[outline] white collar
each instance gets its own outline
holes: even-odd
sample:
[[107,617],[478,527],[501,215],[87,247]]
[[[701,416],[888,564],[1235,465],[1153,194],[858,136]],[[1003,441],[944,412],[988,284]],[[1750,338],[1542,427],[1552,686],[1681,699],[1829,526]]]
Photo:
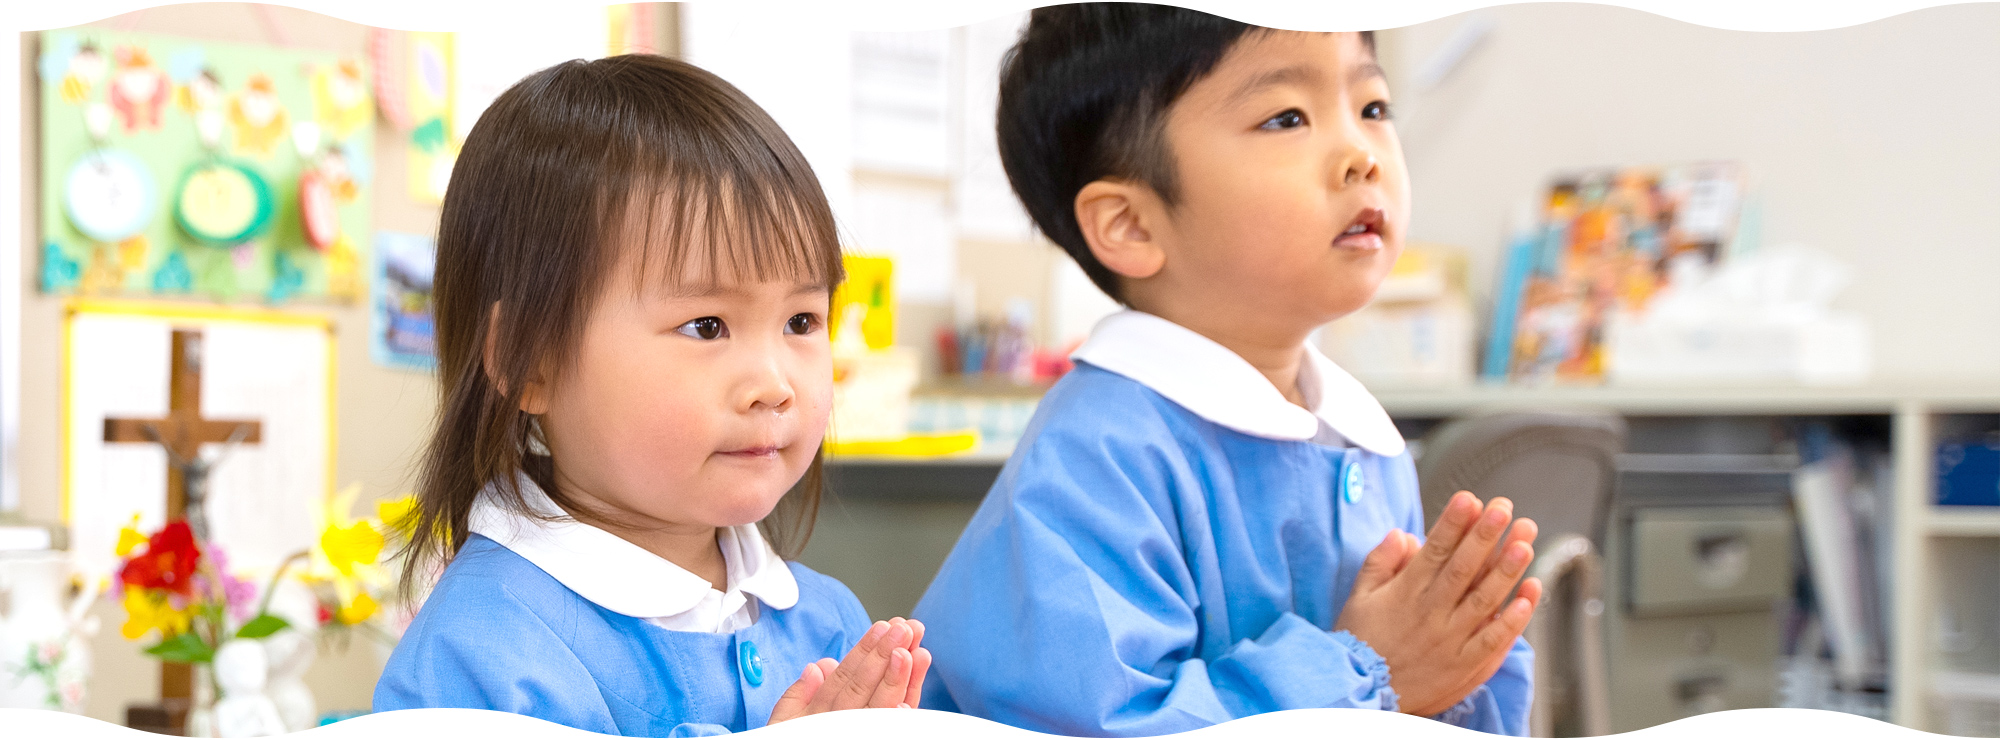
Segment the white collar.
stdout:
[[1384,409],[1362,384],[1308,343],[1300,348],[1304,356],[1299,369],[1299,388],[1311,411],[1293,404],[1257,369],[1228,348],[1193,331],[1157,316],[1129,309],[1105,317],[1071,357],[1134,380],[1209,421],[1243,433],[1271,439],[1304,441],[1317,438],[1321,422],[1358,447],[1383,456],[1401,455],[1407,444]]
[[[568,518],[527,475],[519,474],[516,486],[532,511],[564,520],[544,521],[515,514],[493,501],[493,486],[481,492],[469,516],[469,531],[491,538],[532,563],[582,597],[613,612],[643,619],[670,617],[689,611],[715,591],[712,583],[606,530]],[[789,609],[799,600],[795,577],[753,524],[722,528],[718,533],[719,547],[725,560],[729,591],[745,593],[776,609]]]

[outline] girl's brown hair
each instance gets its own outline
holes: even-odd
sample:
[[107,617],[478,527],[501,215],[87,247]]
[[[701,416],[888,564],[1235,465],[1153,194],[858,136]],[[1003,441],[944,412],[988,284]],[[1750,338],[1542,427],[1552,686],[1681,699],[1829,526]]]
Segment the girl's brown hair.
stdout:
[[[468,134],[445,192],[438,231],[434,299],[441,394],[438,426],[420,463],[416,513],[405,529],[403,584],[406,596],[433,566],[449,561],[465,543],[472,503],[491,484],[501,506],[531,517],[515,480],[521,470],[567,511],[578,510],[555,482],[555,459],[528,452],[539,427],[521,407],[522,378],[559,381],[579,344],[586,321],[624,249],[638,249],[640,277],[673,280],[695,275],[756,280],[809,280],[833,289],[843,278],[836,228],[827,200],[807,161],[769,115],[735,87],[698,67],[662,56],[636,54],[558,64],[523,79],[496,98]],[[818,454],[804,477],[760,525],[783,557],[794,558],[809,537],[825,477]]]

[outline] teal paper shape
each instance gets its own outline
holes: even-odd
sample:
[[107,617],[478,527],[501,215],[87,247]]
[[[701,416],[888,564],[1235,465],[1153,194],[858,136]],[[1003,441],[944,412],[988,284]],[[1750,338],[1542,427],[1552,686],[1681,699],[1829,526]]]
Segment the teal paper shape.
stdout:
[[160,293],[189,293],[193,286],[193,274],[184,256],[179,250],[174,250],[152,276],[153,291]]
[[304,275],[285,250],[276,252],[271,288],[268,295],[271,303],[283,302],[299,291],[303,285]]
[[58,243],[51,241],[45,244],[43,256],[42,287],[45,292],[58,292],[73,289],[77,286],[80,275],[80,267],[77,261],[69,258]]

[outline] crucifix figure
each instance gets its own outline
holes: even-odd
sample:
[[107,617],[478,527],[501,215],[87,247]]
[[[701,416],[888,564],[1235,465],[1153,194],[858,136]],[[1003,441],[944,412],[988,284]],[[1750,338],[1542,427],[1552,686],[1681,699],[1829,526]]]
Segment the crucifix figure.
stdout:
[[[208,490],[208,478],[217,463],[239,444],[260,442],[261,424],[254,420],[215,420],[202,418],[201,406],[202,331],[195,329],[176,329],[172,331],[169,385],[169,412],[164,418],[105,418],[103,439],[107,442],[144,442],[162,445],[168,457],[167,519],[186,519],[198,540],[205,544],[209,534],[205,508]],[[190,696],[191,680],[187,664],[162,664],[162,696],[170,699]],[[221,456],[207,460],[200,455],[200,446],[205,443],[223,443],[227,446]]]

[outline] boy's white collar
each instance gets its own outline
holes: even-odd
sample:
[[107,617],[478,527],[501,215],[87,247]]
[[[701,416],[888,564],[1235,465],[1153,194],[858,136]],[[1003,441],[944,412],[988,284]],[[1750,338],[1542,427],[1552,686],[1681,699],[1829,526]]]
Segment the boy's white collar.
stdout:
[[[479,495],[469,516],[469,530],[494,540],[531,562],[580,596],[613,612],[646,620],[673,617],[692,610],[715,590],[710,582],[606,530],[574,520],[543,521],[518,515],[491,501],[491,487]],[[720,529],[718,542],[725,558],[729,589],[753,597],[771,608],[788,609],[798,601],[797,580],[753,524]],[[530,508],[541,515],[566,516],[527,475],[517,475],[517,485]]]
[[1243,433],[1271,439],[1302,441],[1316,438],[1322,423],[1353,444],[1378,455],[1393,456],[1403,453],[1406,443],[1381,405],[1363,385],[1309,344],[1303,345],[1298,385],[1311,411],[1291,403],[1260,371],[1231,350],[1191,330],[1157,316],[1126,309],[1099,321],[1088,339],[1071,357],[1132,379],[1207,420]]

